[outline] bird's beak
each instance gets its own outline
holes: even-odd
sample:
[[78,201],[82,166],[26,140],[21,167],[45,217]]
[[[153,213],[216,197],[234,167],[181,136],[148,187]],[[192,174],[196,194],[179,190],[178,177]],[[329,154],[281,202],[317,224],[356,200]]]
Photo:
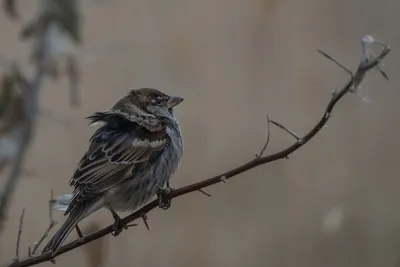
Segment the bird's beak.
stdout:
[[167,102],[167,105],[168,109],[171,109],[176,106],[184,100],[183,98],[175,96],[171,96]]

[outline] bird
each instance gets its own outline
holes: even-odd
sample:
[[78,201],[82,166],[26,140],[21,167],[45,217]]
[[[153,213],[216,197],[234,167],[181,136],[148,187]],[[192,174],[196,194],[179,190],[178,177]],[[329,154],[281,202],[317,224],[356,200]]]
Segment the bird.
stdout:
[[[141,88],[132,90],[126,95],[116,102],[111,109],[101,112],[96,112],[92,115],[87,117],[90,121],[89,125],[98,125],[99,127],[90,138],[88,148],[78,163],[69,183],[73,188],[72,194],[66,194],[59,197],[53,204],[54,209],[63,210],[68,217],[64,223],[44,247],[42,253],[51,252],[55,254],[70,233],[82,219],[103,207],[109,209],[114,219],[114,229],[117,235],[121,230],[118,223],[120,219],[117,211],[131,211],[136,210],[144,205],[161,191],[170,189],[169,181],[179,167],[183,154],[183,141],[179,123],[174,114],[174,108],[183,101],[182,97],[168,95],[156,89],[150,88]],[[170,203],[159,203],[167,208]]]

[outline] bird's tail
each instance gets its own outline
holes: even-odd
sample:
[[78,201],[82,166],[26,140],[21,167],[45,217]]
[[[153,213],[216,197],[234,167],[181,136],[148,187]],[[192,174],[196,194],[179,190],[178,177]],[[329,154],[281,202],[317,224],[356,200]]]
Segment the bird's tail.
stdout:
[[74,229],[78,222],[82,219],[85,212],[85,209],[79,208],[72,211],[67,219],[57,232],[54,235],[46,245],[43,250],[42,253],[46,253],[47,252],[52,251],[53,255],[57,252],[59,248],[68,236],[73,229]]
[[73,194],[64,194],[66,195],[62,195],[56,199],[51,201],[51,209],[55,210],[66,211],[70,204],[73,197]]

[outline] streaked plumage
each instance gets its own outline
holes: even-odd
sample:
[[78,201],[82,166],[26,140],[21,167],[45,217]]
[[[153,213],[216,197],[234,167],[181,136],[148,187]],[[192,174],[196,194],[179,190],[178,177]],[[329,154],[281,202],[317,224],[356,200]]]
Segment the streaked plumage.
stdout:
[[97,124],[101,127],[94,133],[90,140],[89,148],[80,161],[70,181],[70,185],[74,187],[73,194],[60,197],[53,206],[65,211],[69,216],[65,223],[44,248],[43,252],[51,251],[55,252],[78,222],[93,212],[104,206],[116,211],[134,210],[145,204],[156,195],[157,191],[165,186],[178,167],[183,153],[183,144],[179,124],[174,117],[172,109],[184,99],[168,96],[155,89],[143,89],[133,90],[126,96],[116,103],[110,111],[98,112],[89,117],[91,124]]

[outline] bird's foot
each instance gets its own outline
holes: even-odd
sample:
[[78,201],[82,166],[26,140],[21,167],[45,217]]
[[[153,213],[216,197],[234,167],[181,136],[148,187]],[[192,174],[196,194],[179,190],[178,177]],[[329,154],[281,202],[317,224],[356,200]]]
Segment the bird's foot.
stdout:
[[171,205],[171,200],[168,196],[174,189],[170,187],[166,187],[168,188],[162,188],[158,189],[157,193],[157,197],[159,202],[159,207],[164,210],[167,210]]
[[116,212],[112,209],[110,209],[111,212],[114,219],[113,227],[113,231],[111,234],[114,236],[118,236],[125,228],[125,230],[129,228],[130,227],[137,226],[137,224],[124,224],[123,225],[122,220]]
[[111,233],[113,236],[117,236],[124,230],[122,229],[127,229],[126,227],[121,225],[121,221],[119,220],[115,220],[113,224],[113,232]]

